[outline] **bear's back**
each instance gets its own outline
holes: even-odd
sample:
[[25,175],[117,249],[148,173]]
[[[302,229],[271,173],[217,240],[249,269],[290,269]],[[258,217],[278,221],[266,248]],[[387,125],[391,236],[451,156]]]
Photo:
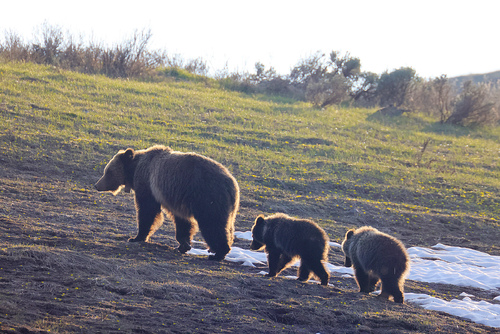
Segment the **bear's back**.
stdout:
[[237,210],[239,203],[239,188],[235,179],[223,165],[207,157],[194,153],[188,153],[173,151],[167,147],[158,146],[143,151],[143,156],[138,168],[150,172],[143,174],[148,175],[148,183],[155,198],[165,207],[174,211],[178,210],[185,212],[205,211],[214,206],[209,203],[217,203],[217,207],[228,207],[233,211]]
[[328,237],[324,231],[315,223],[309,220],[292,218],[283,214],[284,215],[278,215],[267,219],[267,223],[272,231],[273,243],[279,248],[293,256],[298,255],[303,256],[312,252],[318,256],[323,257],[328,248]]
[[373,228],[363,228],[360,230],[358,229],[352,237],[351,246],[351,253],[356,253],[351,255],[351,257],[357,257],[360,263],[364,264],[365,269],[376,268],[380,268],[389,264],[393,265],[395,267],[400,271],[406,271],[408,266],[409,258],[404,245],[397,239],[385,233],[379,231]]

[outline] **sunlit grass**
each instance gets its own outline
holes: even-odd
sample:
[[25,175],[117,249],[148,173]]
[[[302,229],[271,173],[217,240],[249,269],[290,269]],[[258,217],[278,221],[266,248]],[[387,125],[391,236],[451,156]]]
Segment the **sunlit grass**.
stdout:
[[[42,165],[45,172],[63,174],[79,182],[91,184],[102,171],[104,165],[118,149],[129,147],[140,149],[156,144],[168,145],[177,150],[199,152],[224,163],[235,174],[241,187],[244,199],[251,199],[257,205],[279,198],[288,200],[291,204],[302,201],[310,205],[331,205],[332,199],[358,202],[385,209],[392,215],[398,212],[439,213],[458,216],[466,215],[500,220],[499,128],[469,129],[438,124],[430,117],[412,114],[394,118],[373,116],[375,110],[331,107],[325,110],[314,109],[309,104],[225,91],[205,83],[179,82],[150,83],[84,75],[36,65],[4,63],[0,66],[0,150],[4,160],[24,168]],[[422,148],[425,141],[430,141],[423,153]],[[271,210],[273,205],[269,205],[262,210]]]

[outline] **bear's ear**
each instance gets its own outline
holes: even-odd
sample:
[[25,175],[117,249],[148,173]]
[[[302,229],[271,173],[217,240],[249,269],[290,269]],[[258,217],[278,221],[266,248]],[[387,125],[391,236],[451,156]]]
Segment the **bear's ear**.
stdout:
[[133,158],[135,153],[133,149],[132,148],[128,148],[123,154],[122,157],[122,161],[127,162],[131,161]]
[[352,229],[350,230],[348,230],[346,234],[345,239],[349,239],[353,236],[354,232],[354,230]]
[[264,214],[263,216],[262,214],[258,216],[255,221],[255,224],[262,224],[266,221],[264,219]]

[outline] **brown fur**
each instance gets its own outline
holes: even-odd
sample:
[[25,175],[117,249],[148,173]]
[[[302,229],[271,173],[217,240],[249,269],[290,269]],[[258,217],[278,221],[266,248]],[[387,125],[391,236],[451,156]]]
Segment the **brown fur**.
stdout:
[[405,247],[399,240],[372,227],[365,226],[355,230],[353,229],[348,231],[342,244],[342,249],[345,255],[345,266],[349,268],[352,264],[355,274],[355,278],[361,292],[369,293],[373,291],[380,280],[382,283],[382,289],[380,297],[386,299],[393,295],[395,302],[404,303],[404,286],[405,278],[409,270],[409,258]]
[[128,192],[134,189],[137,215],[138,235],[128,241],[147,241],[163,223],[162,208],[174,222],[176,227],[176,238],[179,243],[179,252],[184,253],[190,249],[191,240],[198,227],[208,246],[215,255],[211,255],[209,259],[222,260],[229,251],[234,239],[234,221],[239,205],[239,188],[235,179],[223,165],[211,159],[198,154],[177,152],[165,146],[156,146],[143,150],[136,151],[132,149],[120,150],[105,167],[104,174],[95,186],[98,191],[110,191],[115,195],[122,189]]
[[322,262],[327,260],[329,247],[328,243],[329,239],[323,229],[311,220],[293,218],[282,213],[278,213],[267,217],[260,215],[256,220],[252,230],[252,235],[253,239],[250,248],[253,250],[265,249],[268,255],[268,260],[269,272],[266,276],[271,277],[275,277],[283,270],[293,263],[296,259],[301,258],[301,263],[298,272],[298,280],[303,281],[309,280],[311,274],[315,274],[320,280],[322,285],[328,285],[329,275]]

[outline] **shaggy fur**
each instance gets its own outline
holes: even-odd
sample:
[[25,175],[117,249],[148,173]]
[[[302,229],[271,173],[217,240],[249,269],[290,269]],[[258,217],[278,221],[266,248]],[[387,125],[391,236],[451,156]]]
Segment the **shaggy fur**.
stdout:
[[223,165],[209,158],[193,153],[182,153],[163,146],[155,146],[148,149],[135,151],[129,148],[118,152],[105,167],[104,174],[95,186],[98,191],[110,191],[115,195],[122,189],[128,192],[134,190],[137,215],[138,235],[128,241],[147,241],[163,223],[162,207],[175,224],[176,239],[179,243],[178,249],[182,254],[191,249],[191,241],[198,227],[210,250],[214,255],[210,255],[208,259],[222,260],[230,250],[234,237],[234,221],[239,205],[239,188],[235,179]]
[[347,231],[345,238],[342,244],[342,249],[345,255],[345,266],[349,268],[352,264],[355,274],[355,278],[361,292],[369,293],[375,290],[376,285],[381,281],[382,287],[380,297],[386,299],[393,296],[395,302],[404,303],[404,284],[406,275],[409,269],[409,258],[404,246],[399,240],[372,227],[366,226],[355,230],[354,229]]
[[269,272],[266,276],[271,277],[275,277],[283,270],[300,258],[301,262],[298,272],[298,280],[307,282],[313,273],[320,279],[322,285],[328,285],[329,275],[322,262],[327,260],[329,247],[328,243],[329,239],[324,230],[315,223],[309,220],[293,218],[281,213],[278,213],[267,217],[260,215],[256,220],[252,229],[252,235],[253,239],[250,248],[253,250],[259,250],[265,247],[268,257]]

